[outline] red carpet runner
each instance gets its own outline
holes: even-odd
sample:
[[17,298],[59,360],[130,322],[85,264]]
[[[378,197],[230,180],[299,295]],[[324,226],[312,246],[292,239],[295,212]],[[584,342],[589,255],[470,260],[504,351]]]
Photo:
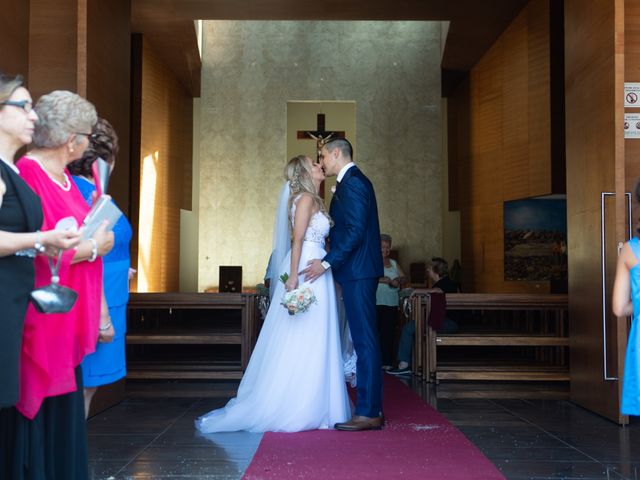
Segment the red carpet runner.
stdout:
[[384,405],[387,424],[383,431],[351,432],[341,432],[333,430],[319,430],[296,433],[265,433],[256,453],[243,478],[249,480],[276,479],[280,480],[299,479],[394,479],[399,478],[429,480],[505,480],[497,468],[456,428],[397,379],[385,375]]

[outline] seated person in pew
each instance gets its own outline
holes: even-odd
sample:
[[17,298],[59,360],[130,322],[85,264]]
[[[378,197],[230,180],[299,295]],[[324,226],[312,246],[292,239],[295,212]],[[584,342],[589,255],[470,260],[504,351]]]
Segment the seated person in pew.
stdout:
[[396,261],[390,257],[392,239],[390,235],[386,234],[381,234],[381,249],[384,268],[384,276],[379,278],[376,295],[376,304],[377,322],[379,341],[381,348],[383,370],[391,370],[394,363],[394,349],[396,325],[398,313],[399,295],[398,293],[405,281],[405,275],[401,268]]
[[[449,277],[448,264],[446,260],[440,257],[433,257],[430,264],[427,268],[427,275],[433,283],[431,288],[425,290],[421,289],[413,293],[460,293],[459,285]],[[414,321],[409,321],[404,326],[401,332],[398,349],[397,359],[398,363],[397,367],[386,372],[393,375],[405,375],[411,373],[410,363],[411,361],[416,326]],[[448,334],[458,332],[458,324],[446,315],[442,327],[438,332]]]

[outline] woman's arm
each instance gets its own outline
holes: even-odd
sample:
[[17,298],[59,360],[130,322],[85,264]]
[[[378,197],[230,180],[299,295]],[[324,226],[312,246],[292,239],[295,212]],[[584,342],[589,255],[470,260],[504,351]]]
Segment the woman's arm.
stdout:
[[0,256],[6,256],[11,255],[21,250],[36,248],[36,243],[46,248],[52,247],[58,249],[66,250],[72,248],[78,244],[80,240],[80,234],[76,232],[50,230],[45,232],[34,232],[20,233],[0,231]]
[[299,264],[304,236],[313,213],[313,200],[310,195],[302,194],[298,201],[297,199],[292,238],[290,273],[289,277],[285,285],[287,292],[298,287],[298,274]]
[[113,232],[107,232],[106,229],[108,223],[107,219],[104,222],[93,235],[92,240],[86,240],[80,243],[72,260],[72,264],[78,263],[84,261],[89,260],[93,261],[95,258],[104,256],[113,248],[114,242],[114,236]]
[[98,341],[102,343],[109,343],[113,341],[115,334],[115,330],[112,324],[108,309],[108,306],[106,302],[106,298],[103,289],[101,296],[101,309],[100,318],[99,337]]
[[396,270],[398,275],[397,277],[393,279],[393,281],[392,285],[398,288],[401,288],[406,282],[406,277],[403,271],[398,263],[396,261]]
[[630,270],[637,262],[629,244],[626,242],[618,258],[612,296],[612,309],[614,314],[619,317],[633,316],[633,304],[631,299],[630,276]]
[[444,293],[443,289],[437,288],[429,288],[427,289],[415,289],[412,291],[412,295],[420,294],[439,293]]

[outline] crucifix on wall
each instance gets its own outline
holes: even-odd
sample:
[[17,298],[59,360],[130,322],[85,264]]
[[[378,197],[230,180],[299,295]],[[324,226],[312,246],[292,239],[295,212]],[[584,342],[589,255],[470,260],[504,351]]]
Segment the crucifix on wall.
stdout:
[[297,139],[314,139],[316,142],[316,162],[319,162],[321,150],[325,143],[330,139],[341,138],[345,137],[345,131],[329,131],[325,130],[325,114],[317,114],[317,127],[315,131],[297,131]]

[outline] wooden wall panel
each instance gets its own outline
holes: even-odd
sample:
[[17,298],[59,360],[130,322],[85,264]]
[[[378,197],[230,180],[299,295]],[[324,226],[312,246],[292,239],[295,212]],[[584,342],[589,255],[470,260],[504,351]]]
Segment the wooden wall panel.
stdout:
[[[624,73],[626,82],[640,82],[640,2],[631,0],[625,2],[625,52]],[[636,184],[640,178],[640,140],[625,140],[625,149],[626,190],[632,192],[634,191]],[[638,227],[638,219],[640,216],[640,205],[634,202],[634,226]],[[629,108],[625,110],[628,113],[640,113],[640,108]]]
[[131,37],[130,18],[130,0],[61,0],[54,3],[43,0],[31,0],[28,60],[30,81],[29,85],[34,99],[53,90],[66,89],[83,95],[96,106],[99,115],[108,119],[114,126],[119,136],[120,150],[117,169],[111,181],[110,192],[126,214],[131,215],[129,195],[130,68]]
[[[462,82],[449,99],[449,116],[456,120],[449,124],[450,162],[457,166],[454,190],[457,194],[461,217],[463,283],[465,291],[486,292],[549,292],[548,282],[505,282],[503,254],[503,201],[557,193],[552,190],[552,168],[550,114],[550,0],[532,0],[514,20],[470,72],[467,84]],[[458,143],[469,146],[460,149]]]
[[[603,306],[601,264],[601,192],[615,192],[616,150],[616,137],[623,132],[616,132],[616,118],[623,113],[616,110],[615,14],[617,7],[615,2],[608,0],[565,0],[566,110],[566,138],[569,300],[571,348],[571,397],[575,401],[602,414],[618,411],[617,382],[603,381]],[[610,295],[615,267],[616,240],[615,235],[616,206],[613,198],[606,201],[607,263],[605,300]],[[619,375],[615,362],[610,362],[607,375]],[[610,308],[606,308],[607,325],[615,325]],[[608,343],[611,352],[616,346]]]
[[450,96],[447,100],[447,138],[449,195],[448,200],[449,211],[460,211],[461,196],[468,191],[468,175],[463,175],[468,169],[470,130],[469,122],[470,122],[469,82],[467,77],[458,84],[455,96]]
[[86,97],[95,105],[99,115],[110,121],[118,133],[120,148],[115,171],[111,178],[109,191],[125,214],[131,215],[129,195],[130,188],[129,175],[130,166],[129,153],[130,113],[131,28],[130,24],[131,0],[89,0],[87,11],[87,24]]
[[[624,60],[623,65],[616,65],[624,69],[623,77],[625,82],[640,82],[640,3],[636,0],[624,0],[624,9],[623,13],[624,23]],[[640,205],[635,197],[636,186],[640,180],[640,142],[636,139],[627,139],[622,141],[622,146],[624,158],[624,172],[616,171],[616,190],[619,191],[623,188],[625,192],[631,192],[633,200],[632,216],[631,220],[632,226],[630,236],[640,236]],[[618,348],[618,364],[624,365],[626,350],[625,346],[628,339],[627,322],[620,320],[614,323],[617,328],[616,334],[620,348]],[[628,217],[621,217],[616,226],[617,236],[620,240],[626,238]],[[622,108],[626,113],[640,113],[640,108]],[[620,53],[619,39],[617,39],[616,51]],[[619,382],[618,387],[622,388],[622,382]],[[620,198],[622,200],[621,194],[616,196]],[[618,146],[618,155],[621,153]]]
[[527,76],[527,138],[528,154],[527,159],[523,164],[524,169],[529,173],[529,195],[534,196],[549,193],[565,193],[552,191],[552,165],[556,160],[551,157],[551,130],[550,126],[551,110],[551,100],[550,96],[551,84],[550,58],[551,54],[550,37],[550,17],[549,2],[536,1],[529,4],[529,12],[527,26],[528,37],[527,48],[528,65]]
[[60,0],[53,2],[46,0],[30,0],[29,56],[29,86],[34,100],[44,94],[56,89],[62,89],[77,91],[78,69],[78,2],[86,2],[86,0]]
[[140,96],[140,145],[139,156],[140,168],[139,239],[137,252],[138,272],[137,291],[152,292],[170,292],[179,290],[179,260],[180,210],[183,199],[183,181],[185,176],[190,177],[192,150],[192,98],[149,44],[142,39],[142,64],[140,90],[133,93]]
[[0,72],[14,75],[20,74],[28,80],[28,56],[29,34],[29,2],[25,1],[11,1],[2,3],[2,14],[0,17],[0,53]]

